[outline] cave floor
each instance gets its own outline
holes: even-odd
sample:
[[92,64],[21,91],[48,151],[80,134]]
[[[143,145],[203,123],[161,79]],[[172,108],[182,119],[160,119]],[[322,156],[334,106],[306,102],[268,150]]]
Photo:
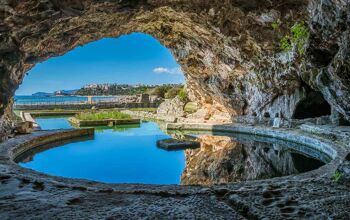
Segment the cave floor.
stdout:
[[[263,180],[208,186],[147,185],[123,184],[106,184],[83,180],[71,179],[51,176],[21,167],[12,161],[13,149],[24,143],[50,135],[66,132],[65,130],[49,131],[39,131],[32,134],[18,136],[0,144],[0,219],[142,219],[284,219],[350,219],[350,193],[349,186],[332,180],[333,175],[337,167],[350,149],[348,142],[347,129],[341,128],[330,128],[334,132],[330,135],[324,135],[325,131],[330,131],[328,127],[307,127],[302,130],[298,129],[285,129],[259,128],[253,127],[255,131],[260,129],[265,132],[278,132],[285,134],[310,138],[318,142],[330,145],[336,152],[335,159],[328,164],[316,170],[302,174]],[[233,127],[227,124],[225,129]],[[309,132],[319,133],[313,135]],[[243,126],[248,130],[248,126]]]

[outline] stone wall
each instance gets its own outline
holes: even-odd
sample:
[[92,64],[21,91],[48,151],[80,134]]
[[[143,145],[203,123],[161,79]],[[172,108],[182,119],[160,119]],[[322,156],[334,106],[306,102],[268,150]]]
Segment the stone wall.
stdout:
[[147,102],[147,103],[142,102],[130,103],[103,102],[99,103],[95,103],[91,104],[87,103],[77,104],[51,104],[53,105],[48,104],[42,105],[43,104],[33,105],[16,105],[15,108],[17,110],[45,110],[62,109],[67,110],[86,109],[90,109],[95,108],[99,109],[118,108],[156,108],[158,107],[160,103],[151,103]]
[[[0,6],[0,112],[2,124],[6,124],[4,114],[16,89],[22,81],[25,74],[36,64],[54,56],[62,55],[76,47],[106,37],[116,37],[133,32],[143,32],[153,36],[170,49],[185,73],[190,100],[198,102],[201,108],[199,114],[193,118],[205,117],[207,121],[231,119],[238,115],[252,116],[262,118],[268,114],[273,118],[277,113],[282,117],[288,118],[292,117],[297,104],[305,95],[300,91],[309,91],[320,92],[333,109],[346,119],[350,120],[350,83],[349,79],[350,61],[350,36],[349,31],[350,3],[346,1],[320,0],[249,0],[245,1],[237,0],[185,0],[105,1],[89,0],[83,1],[25,0],[21,1],[2,0]],[[281,50],[279,41],[284,37],[291,34],[291,27],[297,23],[305,25],[309,31],[309,37],[303,46],[304,54],[299,53],[297,45],[293,44],[288,51]]]

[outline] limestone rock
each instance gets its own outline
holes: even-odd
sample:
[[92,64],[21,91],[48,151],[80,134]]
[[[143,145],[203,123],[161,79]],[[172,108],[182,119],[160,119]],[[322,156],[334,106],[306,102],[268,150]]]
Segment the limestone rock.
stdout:
[[171,117],[172,116],[178,117],[182,117],[185,115],[184,108],[184,107],[186,103],[182,102],[179,97],[175,97],[175,98],[170,100],[166,100],[162,103],[160,105],[157,110],[157,114]]
[[15,132],[19,134],[27,134],[32,133],[34,128],[33,127],[33,122],[25,121],[27,122],[21,122],[17,124],[15,128]]
[[340,183],[345,183],[345,184],[350,186],[350,152],[339,166],[338,165],[337,172],[339,176],[339,180],[338,181],[342,182]]
[[179,150],[183,149],[196,148],[200,147],[200,146],[199,142],[188,140],[180,140],[169,138],[171,139],[159,140],[157,141],[157,145],[160,149],[161,148],[168,150]]

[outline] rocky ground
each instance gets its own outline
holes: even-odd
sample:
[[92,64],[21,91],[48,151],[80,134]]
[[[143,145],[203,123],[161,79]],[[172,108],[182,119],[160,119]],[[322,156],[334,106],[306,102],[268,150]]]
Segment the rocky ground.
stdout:
[[[349,146],[344,144],[344,140],[350,136],[335,137],[332,142],[323,137],[322,132],[329,132],[329,127],[316,127],[308,128],[319,135],[307,133],[301,130],[277,129],[278,134],[304,141],[309,138],[320,147],[331,146],[334,152],[328,152],[335,160],[317,170],[302,174],[265,180],[251,181],[233,184],[226,184],[206,186],[145,185],[119,184],[103,184],[89,181],[68,179],[50,176],[22,168],[12,161],[14,148],[18,150],[21,144],[37,138],[46,139],[42,137],[63,133],[67,131],[42,131],[29,135],[23,135],[0,144],[0,219],[7,219],[138,219],[142,218],[147,219],[264,219],[349,219],[350,213],[348,209],[350,202],[350,186],[344,175],[337,181],[332,178],[336,169],[344,158]],[[277,132],[271,128],[239,126],[235,125],[235,129],[249,129],[255,132]],[[346,129],[338,132],[344,135],[350,131]],[[225,130],[231,128],[226,126]]]

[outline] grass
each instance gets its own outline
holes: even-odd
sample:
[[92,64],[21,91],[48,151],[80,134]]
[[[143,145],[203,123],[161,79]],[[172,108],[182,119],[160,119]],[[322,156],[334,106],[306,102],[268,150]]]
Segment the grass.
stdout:
[[77,119],[82,120],[98,120],[115,119],[129,119],[133,118],[129,115],[124,113],[118,112],[98,112],[94,113],[80,113],[75,116]]

